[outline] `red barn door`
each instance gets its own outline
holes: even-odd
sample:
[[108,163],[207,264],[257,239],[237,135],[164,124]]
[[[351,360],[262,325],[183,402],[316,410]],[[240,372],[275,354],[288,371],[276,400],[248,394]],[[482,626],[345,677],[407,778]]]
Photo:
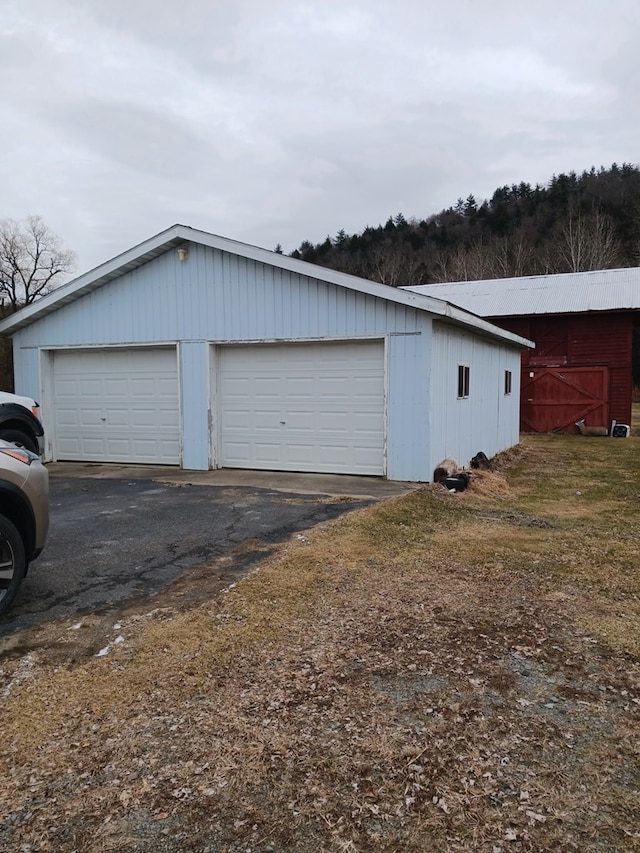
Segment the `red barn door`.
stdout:
[[530,367],[523,368],[521,390],[521,429],[526,432],[549,432],[553,431],[576,432],[575,422],[584,418],[587,426],[609,426],[609,369],[605,367],[581,367],[577,368],[555,367]]

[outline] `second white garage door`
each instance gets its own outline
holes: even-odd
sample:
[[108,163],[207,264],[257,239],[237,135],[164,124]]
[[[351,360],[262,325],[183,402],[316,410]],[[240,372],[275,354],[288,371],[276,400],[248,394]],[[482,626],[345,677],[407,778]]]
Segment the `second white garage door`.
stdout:
[[176,348],[131,348],[118,349],[57,351],[54,355],[55,454],[58,460],[166,464],[180,464],[178,375]]
[[272,470],[379,475],[384,474],[384,347],[381,341],[265,345],[221,347],[218,352],[218,381],[221,451],[221,466]]

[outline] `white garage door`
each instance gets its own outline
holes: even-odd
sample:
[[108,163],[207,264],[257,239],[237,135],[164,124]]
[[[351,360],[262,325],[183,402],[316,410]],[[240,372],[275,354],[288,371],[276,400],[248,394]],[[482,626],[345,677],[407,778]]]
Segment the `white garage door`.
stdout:
[[379,475],[384,473],[384,369],[383,342],[354,342],[223,347],[219,351],[218,385],[220,402],[221,440],[221,464],[226,467],[313,472],[346,473]]
[[61,351],[54,354],[55,455],[58,460],[117,462],[161,464],[180,464],[179,417],[179,404],[176,349],[167,348],[120,349]]

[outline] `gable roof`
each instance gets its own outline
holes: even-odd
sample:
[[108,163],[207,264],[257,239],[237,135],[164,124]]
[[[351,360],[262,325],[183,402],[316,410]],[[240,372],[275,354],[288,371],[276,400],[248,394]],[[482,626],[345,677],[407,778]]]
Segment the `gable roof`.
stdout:
[[640,310],[640,267],[597,271],[474,281],[453,282],[407,287],[402,289],[445,300],[484,317],[496,317],[522,315],[579,313],[592,311]]
[[433,296],[415,293],[353,276],[270,251],[182,225],[176,224],[88,272],[70,281],[0,322],[0,336],[10,335],[126,273],[135,269],[173,248],[195,243],[342,287],[425,311],[457,325],[468,327],[478,333],[521,347],[534,345],[526,339],[501,329],[474,314]]

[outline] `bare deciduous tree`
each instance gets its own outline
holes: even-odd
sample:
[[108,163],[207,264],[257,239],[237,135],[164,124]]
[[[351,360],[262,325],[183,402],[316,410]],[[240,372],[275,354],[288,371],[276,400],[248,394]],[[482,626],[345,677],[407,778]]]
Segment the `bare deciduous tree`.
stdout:
[[435,280],[439,282],[452,281],[473,281],[493,277],[493,258],[487,246],[481,239],[477,239],[470,246],[457,245],[450,249],[442,251],[437,257],[433,273]]
[[22,223],[7,219],[0,221],[0,297],[11,312],[31,303],[39,297],[49,292],[62,282],[65,276],[73,270],[75,259],[74,253],[65,248],[56,234],[50,230],[39,216],[29,216]]
[[577,272],[613,268],[620,265],[622,257],[620,241],[616,237],[614,228],[609,218],[597,211],[590,215],[577,214],[570,212],[567,223],[562,230],[550,259],[549,265],[552,272]]
[[365,270],[364,275],[376,281],[395,287],[407,284],[414,284],[423,265],[421,257],[406,246],[387,242],[370,250]]
[[504,278],[519,277],[533,274],[535,267],[535,253],[529,240],[521,233],[517,233],[508,238],[497,238],[491,241],[490,252],[491,256],[492,278]]

